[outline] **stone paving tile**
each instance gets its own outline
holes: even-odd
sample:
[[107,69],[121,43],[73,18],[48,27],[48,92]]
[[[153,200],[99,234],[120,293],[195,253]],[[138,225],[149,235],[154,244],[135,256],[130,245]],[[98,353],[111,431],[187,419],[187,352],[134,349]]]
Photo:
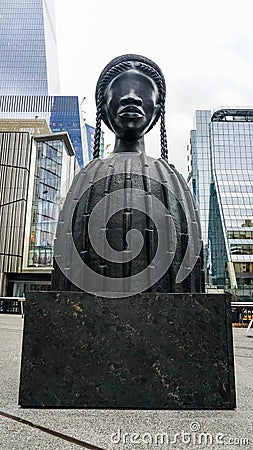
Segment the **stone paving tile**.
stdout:
[[[233,411],[148,411],[106,410],[22,409],[17,405],[23,320],[18,316],[0,315],[0,410],[80,440],[107,450],[155,450],[170,449],[177,450],[186,449],[193,450],[210,448],[230,450],[242,448],[253,449],[253,338],[253,329],[250,333],[250,337],[246,337],[245,329],[234,328],[234,348],[236,368],[237,402],[237,408]],[[0,416],[0,449],[12,450],[63,449],[76,449],[81,447],[36,429]],[[164,434],[158,436],[159,432]]]

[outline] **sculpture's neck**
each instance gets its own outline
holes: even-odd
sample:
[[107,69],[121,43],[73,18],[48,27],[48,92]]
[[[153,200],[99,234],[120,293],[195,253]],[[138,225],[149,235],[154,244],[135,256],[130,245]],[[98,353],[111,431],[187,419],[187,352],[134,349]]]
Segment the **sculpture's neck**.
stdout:
[[127,152],[140,153],[145,153],[145,150],[144,137],[139,138],[138,140],[130,141],[123,140],[118,137],[116,137],[115,142],[113,153]]

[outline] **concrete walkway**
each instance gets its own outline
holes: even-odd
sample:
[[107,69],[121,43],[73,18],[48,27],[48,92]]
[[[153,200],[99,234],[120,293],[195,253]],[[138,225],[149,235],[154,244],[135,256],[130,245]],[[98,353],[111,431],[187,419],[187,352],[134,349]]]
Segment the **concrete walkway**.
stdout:
[[247,337],[243,328],[234,328],[234,346],[236,369],[237,407],[235,411],[144,411],[102,410],[22,409],[17,404],[18,398],[19,378],[23,321],[20,316],[0,314],[0,402],[0,449],[9,450],[34,450],[41,449],[68,450],[81,448],[114,450],[127,449],[139,450],[146,449],[152,450],[169,449],[177,450],[186,449],[194,450],[201,449],[223,449],[231,450],[240,448],[249,450],[253,450],[253,330],[250,331]]

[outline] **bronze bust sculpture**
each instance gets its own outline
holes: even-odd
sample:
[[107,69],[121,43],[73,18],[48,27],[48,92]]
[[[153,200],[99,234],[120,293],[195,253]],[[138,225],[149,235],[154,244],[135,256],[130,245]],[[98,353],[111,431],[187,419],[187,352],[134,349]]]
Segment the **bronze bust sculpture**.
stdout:
[[[167,144],[165,126],[165,83],[161,71],[152,61],[137,55],[124,55],[108,64],[99,78],[96,91],[97,117],[94,159],[77,174],[68,194],[59,220],[55,245],[55,269],[53,273],[53,292],[28,292],[19,402],[22,406],[95,408],[160,409],[230,409],[235,407],[235,396],[232,337],[230,319],[230,300],[226,294],[203,294],[202,259],[202,245],[198,215],[189,189],[183,178],[167,160]],[[160,118],[161,122],[161,158],[155,159],[145,155],[144,136]],[[115,134],[114,154],[103,160],[99,158],[101,123],[102,119]]]
[[[97,112],[94,151],[94,160],[78,174],[68,195],[59,222],[55,247],[55,268],[53,276],[53,290],[82,290],[110,297],[132,295],[139,292],[203,292],[203,282],[200,226],[197,212],[189,190],[183,178],[167,160],[168,156],[165,123],[165,99],[166,87],[163,75],[159,67],[152,61],[142,56],[129,54],[113,59],[103,70],[97,82],[96,93]],[[144,136],[160,120],[161,159],[157,160],[145,155]],[[115,133],[115,145],[113,155],[103,160],[99,159],[101,128],[101,120]],[[68,250],[64,251],[66,243]]]
[[148,59],[138,55],[125,55],[114,59],[105,67],[101,74],[97,83],[96,94],[97,114],[96,135],[94,153],[95,159],[99,154],[99,149],[101,122],[101,118],[111,130],[115,133],[116,139],[114,152],[122,151],[139,152],[144,151],[144,141],[143,137],[156,123],[161,115],[161,135],[162,157],[167,158],[167,142],[165,126],[165,99],[166,87],[164,78],[160,69],[155,63]]

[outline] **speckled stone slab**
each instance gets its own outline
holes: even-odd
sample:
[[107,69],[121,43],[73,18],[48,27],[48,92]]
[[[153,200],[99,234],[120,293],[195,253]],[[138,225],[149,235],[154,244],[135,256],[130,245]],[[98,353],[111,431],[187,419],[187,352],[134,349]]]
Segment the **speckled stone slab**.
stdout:
[[235,409],[235,391],[230,298],[221,294],[167,294],[145,293],[122,299],[109,299],[78,292],[35,292],[27,294],[27,298],[23,344],[19,403],[23,407],[100,408],[159,409]]

